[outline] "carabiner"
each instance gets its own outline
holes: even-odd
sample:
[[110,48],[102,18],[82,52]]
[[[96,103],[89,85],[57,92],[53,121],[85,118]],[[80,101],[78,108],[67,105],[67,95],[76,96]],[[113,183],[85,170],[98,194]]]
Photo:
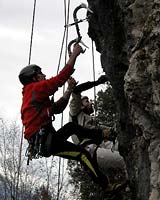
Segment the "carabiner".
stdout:
[[[84,8],[91,13],[93,13],[93,11],[88,8],[86,4],[82,3],[82,4],[75,8],[74,13],[73,11],[73,15],[74,23],[67,25],[70,26],[75,25],[77,34],[78,36],[77,38],[70,41],[68,45],[68,52],[69,56],[70,56],[72,52],[71,49],[72,44],[76,43],[80,43],[87,48],[89,48],[87,45],[86,46],[82,40],[82,37],[80,33],[79,24],[81,22],[85,20],[88,20],[88,18],[82,20],[78,20],[77,15],[78,10],[81,10],[79,9]],[[86,49],[82,52],[84,53]]]

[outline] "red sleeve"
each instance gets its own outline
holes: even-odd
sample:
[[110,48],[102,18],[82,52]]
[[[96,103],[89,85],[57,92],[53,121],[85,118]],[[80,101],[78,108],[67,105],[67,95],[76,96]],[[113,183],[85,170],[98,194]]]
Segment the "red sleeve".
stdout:
[[63,71],[60,71],[58,75],[53,78],[55,78],[59,88],[60,87],[68,80],[68,79],[72,74],[74,71],[73,67],[71,65],[67,65],[61,70]]
[[34,90],[36,94],[37,97],[40,97],[37,99],[42,100],[47,97],[53,95],[58,89],[58,87],[61,87],[68,79],[74,71],[73,67],[71,65],[67,65],[61,70],[63,71],[60,71],[58,75],[54,77],[52,77],[49,79],[42,81],[34,83]]

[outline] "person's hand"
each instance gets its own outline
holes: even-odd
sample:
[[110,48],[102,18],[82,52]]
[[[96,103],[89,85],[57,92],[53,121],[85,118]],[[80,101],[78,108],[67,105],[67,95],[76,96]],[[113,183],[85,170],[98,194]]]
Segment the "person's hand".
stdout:
[[77,84],[76,80],[72,77],[70,77],[67,82],[68,84],[68,90],[73,91],[73,90]]
[[82,47],[78,44],[76,44],[78,43],[74,44],[73,51],[71,54],[70,56],[69,54],[69,59],[67,63],[69,65],[73,66],[74,67],[75,62],[80,53],[83,53],[83,51]]
[[83,50],[81,46],[77,43],[75,43],[73,49],[72,55],[78,56],[79,54],[83,52]]
[[97,82],[100,84],[103,84],[104,83],[108,80],[106,75],[102,75],[98,78]]
[[117,137],[117,133],[118,134],[116,130],[113,128],[111,128],[107,127],[103,129],[103,135],[105,143],[107,141],[112,141],[114,145],[115,143],[115,141]]

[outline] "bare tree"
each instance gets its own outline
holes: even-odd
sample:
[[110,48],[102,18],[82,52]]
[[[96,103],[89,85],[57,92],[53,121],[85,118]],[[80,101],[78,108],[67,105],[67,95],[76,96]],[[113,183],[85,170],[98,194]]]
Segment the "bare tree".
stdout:
[[[27,159],[25,156],[25,152],[28,144],[26,140],[22,140],[23,134],[20,126],[14,121],[9,124],[5,120],[1,118],[0,121],[0,165],[1,173],[0,180],[2,187],[0,192],[0,196],[2,200],[14,199],[18,200],[19,199],[31,199],[34,193],[36,188],[40,189],[43,185],[45,187],[45,191],[52,194],[52,196],[56,196],[57,189],[57,174],[58,170],[55,168],[56,164],[54,157],[47,158],[33,159],[27,167]],[[63,182],[65,175],[63,169],[61,172],[61,177],[60,188],[62,192],[61,197],[62,195],[64,200],[66,191],[62,190],[65,185]]]

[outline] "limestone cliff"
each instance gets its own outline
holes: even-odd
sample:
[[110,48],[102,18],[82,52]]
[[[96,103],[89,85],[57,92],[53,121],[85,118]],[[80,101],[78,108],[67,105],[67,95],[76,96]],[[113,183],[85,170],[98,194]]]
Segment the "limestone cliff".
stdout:
[[95,42],[97,50],[101,53],[101,61],[102,67],[112,85],[119,113],[119,134],[118,138],[119,142],[119,151],[124,157],[127,167],[131,184],[132,200],[160,200],[160,1],[156,0],[88,0],[89,6],[94,13],[89,22],[89,35]]

